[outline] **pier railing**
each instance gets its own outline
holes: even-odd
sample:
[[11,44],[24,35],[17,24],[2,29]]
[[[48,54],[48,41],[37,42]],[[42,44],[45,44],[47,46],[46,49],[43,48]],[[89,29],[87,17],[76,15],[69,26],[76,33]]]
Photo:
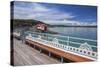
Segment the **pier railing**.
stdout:
[[20,32],[14,32],[13,35],[20,36]]
[[79,54],[83,56],[85,56],[95,59],[97,58],[97,40],[86,39],[74,37],[64,36],[55,34],[51,34],[43,33],[32,32],[29,36],[33,37],[33,39],[34,39],[41,42],[45,43],[45,44],[53,46],[61,49],[67,51],[73,52]]
[[95,60],[97,59],[97,40],[86,39],[82,38],[73,37],[60,35],[56,34],[41,33],[33,32],[27,32],[25,33],[29,35],[27,37],[26,35],[26,40],[27,38],[30,39],[35,40],[39,42],[41,42],[49,46],[53,46],[54,47],[62,50],[71,52],[79,55],[91,58]]

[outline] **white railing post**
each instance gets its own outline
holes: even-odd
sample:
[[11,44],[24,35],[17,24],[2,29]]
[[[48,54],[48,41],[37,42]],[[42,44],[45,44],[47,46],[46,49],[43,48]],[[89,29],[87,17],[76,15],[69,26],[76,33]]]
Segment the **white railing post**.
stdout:
[[67,44],[69,47],[69,35],[67,38]]

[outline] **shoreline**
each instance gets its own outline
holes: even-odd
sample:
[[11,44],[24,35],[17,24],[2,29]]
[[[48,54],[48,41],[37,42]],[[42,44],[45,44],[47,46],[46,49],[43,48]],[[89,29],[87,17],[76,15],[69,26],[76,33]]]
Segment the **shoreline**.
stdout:
[[64,26],[58,25],[60,26],[47,26],[50,27],[83,27],[86,28],[84,27],[89,28],[97,28],[97,26]]

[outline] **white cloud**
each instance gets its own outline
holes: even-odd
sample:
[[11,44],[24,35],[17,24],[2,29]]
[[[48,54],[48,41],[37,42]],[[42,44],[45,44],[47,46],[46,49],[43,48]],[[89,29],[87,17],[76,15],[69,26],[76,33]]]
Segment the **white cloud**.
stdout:
[[[33,3],[27,4],[21,2],[20,5],[25,5],[23,6],[19,6],[15,4],[14,9],[14,18],[19,19],[33,19],[43,21],[46,23],[53,24],[61,24],[66,25],[66,23],[89,23],[87,22],[83,22],[81,21],[82,22],[78,21],[70,20],[67,19],[71,19],[75,17],[77,17],[72,14],[73,13],[64,12],[61,10],[59,10],[55,8],[48,7],[42,4],[37,3]],[[92,20],[94,19],[87,19],[91,21]],[[65,19],[66,19],[66,21],[62,21]],[[24,6],[27,5],[27,7]],[[95,23],[97,22],[92,22]]]
[[51,21],[45,20],[43,22],[53,25],[66,25],[70,23],[81,23],[78,21],[66,20],[55,21]]
[[64,19],[73,18],[74,16],[70,13],[66,13],[59,10],[53,8],[49,8],[43,5],[37,3],[33,3],[30,7],[20,7],[16,5],[15,4],[14,11],[14,18],[21,19],[31,19],[44,20],[57,20]]
[[46,12],[51,10],[49,9],[48,8],[41,5],[42,4],[33,3],[33,5],[32,9],[37,12]]

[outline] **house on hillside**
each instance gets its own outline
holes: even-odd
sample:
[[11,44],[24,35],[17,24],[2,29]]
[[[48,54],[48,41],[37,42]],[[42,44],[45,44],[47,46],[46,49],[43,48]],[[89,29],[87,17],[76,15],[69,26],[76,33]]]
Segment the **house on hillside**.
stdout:
[[47,25],[46,24],[39,21],[35,26],[36,29],[43,31],[47,31]]

